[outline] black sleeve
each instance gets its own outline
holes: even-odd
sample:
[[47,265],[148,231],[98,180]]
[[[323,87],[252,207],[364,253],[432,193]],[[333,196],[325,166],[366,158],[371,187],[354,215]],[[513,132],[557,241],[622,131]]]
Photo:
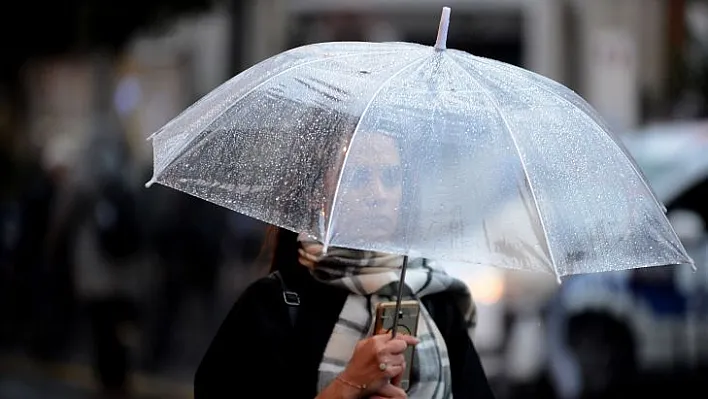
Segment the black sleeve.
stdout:
[[481,363],[480,358],[471,340],[466,326],[460,312],[453,306],[454,309],[449,311],[451,315],[448,326],[448,332],[446,340],[451,367],[451,376],[453,383],[453,397],[456,399],[492,399],[495,397],[488,382],[486,375]]
[[194,384],[194,399],[251,397],[255,395],[266,398],[293,397],[293,389],[297,390],[295,381],[291,381],[293,373],[288,372],[292,362],[289,352],[292,346],[288,343],[290,325],[285,305],[280,294],[280,286],[271,278],[265,278],[256,282],[245,291],[230,311],[213,340],[196,372]]

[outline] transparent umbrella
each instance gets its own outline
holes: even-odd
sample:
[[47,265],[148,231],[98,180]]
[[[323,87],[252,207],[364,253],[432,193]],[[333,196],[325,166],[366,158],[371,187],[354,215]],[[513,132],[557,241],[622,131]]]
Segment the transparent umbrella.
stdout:
[[691,262],[652,191],[623,146],[586,102],[563,85],[521,68],[445,48],[450,9],[444,9],[435,47],[409,43],[374,43],[346,42],[314,44],[293,49],[261,62],[212,91],[153,135],[154,175],[149,184],[157,182],[286,229],[309,234],[328,245],[520,269],[546,271],[557,276]]

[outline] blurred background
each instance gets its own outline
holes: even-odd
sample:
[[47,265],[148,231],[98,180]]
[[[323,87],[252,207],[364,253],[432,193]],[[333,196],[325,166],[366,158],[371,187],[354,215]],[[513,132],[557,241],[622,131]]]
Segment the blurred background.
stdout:
[[[518,65],[562,82],[586,98],[619,134],[668,209],[670,219],[698,267],[694,272],[689,266],[571,277],[559,285],[553,276],[479,268],[459,268],[451,271],[468,282],[479,308],[479,322],[474,339],[498,398],[558,398],[607,397],[626,388],[639,398],[659,389],[689,398],[688,390],[706,395],[708,354],[708,1],[692,0],[168,0],[76,1],[4,3],[0,19],[1,62],[0,67],[0,398],[190,398],[194,370],[224,316],[245,286],[267,272],[267,261],[260,252],[266,228],[261,223],[162,187],[143,188],[151,173],[152,152],[146,137],[214,87],[253,64],[288,48],[321,41],[359,40],[434,43],[441,6],[453,7],[448,46]],[[106,250],[120,261],[106,261]]]

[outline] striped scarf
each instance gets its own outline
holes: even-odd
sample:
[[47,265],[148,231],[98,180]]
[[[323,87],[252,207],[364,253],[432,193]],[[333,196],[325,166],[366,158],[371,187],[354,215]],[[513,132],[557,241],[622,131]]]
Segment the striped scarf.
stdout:
[[[395,300],[403,256],[330,247],[325,255],[321,244],[300,234],[300,263],[309,268],[316,279],[321,282],[344,288],[351,292],[346,301],[331,335],[319,367],[318,391],[322,391],[343,371],[351,358],[357,342],[372,335],[374,320],[374,306],[379,302]],[[427,310],[421,305],[421,315],[419,321],[417,338],[421,341],[416,346],[408,394],[409,398],[442,399],[452,398],[450,364],[444,339]],[[473,329],[476,317],[475,310],[469,290],[463,282],[446,274],[432,263],[419,259],[411,259],[408,264],[404,291],[408,297],[419,298],[430,294],[446,291],[452,293],[469,327]]]

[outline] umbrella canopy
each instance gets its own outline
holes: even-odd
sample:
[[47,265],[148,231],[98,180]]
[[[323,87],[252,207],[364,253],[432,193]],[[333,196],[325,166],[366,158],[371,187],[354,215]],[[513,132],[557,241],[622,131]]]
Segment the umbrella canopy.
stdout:
[[447,21],[444,16],[435,47],[406,43],[322,43],[292,49],[262,62],[221,85],[154,134],[154,175],[152,180],[281,227],[310,234],[328,245],[514,268],[546,271],[560,275],[690,262],[649,186],[625,149],[588,104],[565,86],[521,68],[446,48]]

